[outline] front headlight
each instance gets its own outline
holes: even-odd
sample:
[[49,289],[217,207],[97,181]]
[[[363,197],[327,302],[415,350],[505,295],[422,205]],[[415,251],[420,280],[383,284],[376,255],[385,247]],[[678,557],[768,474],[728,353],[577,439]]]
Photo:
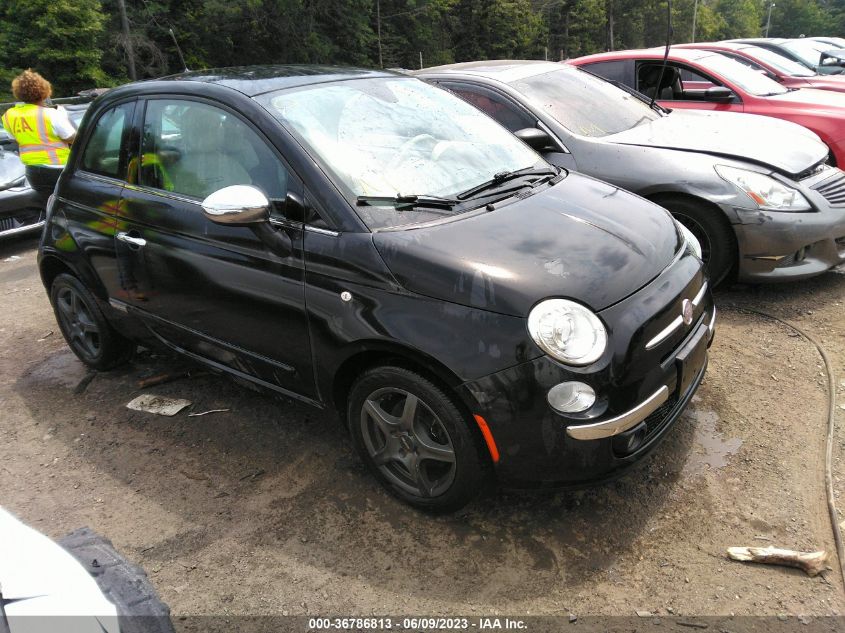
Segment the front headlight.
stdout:
[[770,210],[796,212],[811,210],[811,206],[804,196],[797,190],[787,186],[766,175],[744,169],[721,165],[716,165],[715,169],[721,178],[734,185],[746,194],[761,208]]
[[573,301],[562,299],[547,299],[536,305],[531,311],[528,317],[528,330],[535,343],[549,355],[564,363],[577,366],[589,365],[602,356],[607,344],[607,332],[601,320],[589,309]]
[[695,255],[700,259],[702,259],[702,249],[699,241],[690,230],[679,221],[675,220],[679,231]]

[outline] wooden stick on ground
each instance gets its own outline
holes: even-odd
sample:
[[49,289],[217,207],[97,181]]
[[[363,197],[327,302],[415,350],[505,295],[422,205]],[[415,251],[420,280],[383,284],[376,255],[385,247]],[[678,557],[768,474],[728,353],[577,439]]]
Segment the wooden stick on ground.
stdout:
[[788,566],[801,569],[811,577],[817,575],[824,570],[828,557],[827,551],[807,552],[799,552],[792,550],[781,549],[770,546],[765,548],[757,547],[730,547],[727,551],[729,558],[739,561]]

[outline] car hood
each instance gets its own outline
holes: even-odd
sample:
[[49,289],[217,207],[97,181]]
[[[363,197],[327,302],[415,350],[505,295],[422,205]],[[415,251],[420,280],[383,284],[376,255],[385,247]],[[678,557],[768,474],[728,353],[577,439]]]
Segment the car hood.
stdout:
[[515,316],[526,316],[533,305],[546,297],[568,297],[599,311],[627,297],[652,280],[671,263],[682,243],[669,212],[639,197],[592,178],[572,172],[558,184],[493,210],[436,224],[374,233],[374,244],[395,277],[407,290],[446,301]]
[[797,124],[768,117],[747,114],[701,111],[683,111],[675,110],[670,115],[604,138],[607,142],[699,152],[753,162],[790,175],[798,175],[822,161],[828,154],[828,148],[814,133]]
[[841,92],[845,92],[845,76],[841,75],[817,75],[817,76],[802,78],[807,82],[808,87],[816,89],[837,91]]
[[796,112],[802,111],[806,114],[822,112],[838,117],[845,117],[845,94],[831,90],[821,90],[813,88],[802,88],[797,90],[792,90],[782,94],[767,96],[766,99],[783,104],[795,109]]

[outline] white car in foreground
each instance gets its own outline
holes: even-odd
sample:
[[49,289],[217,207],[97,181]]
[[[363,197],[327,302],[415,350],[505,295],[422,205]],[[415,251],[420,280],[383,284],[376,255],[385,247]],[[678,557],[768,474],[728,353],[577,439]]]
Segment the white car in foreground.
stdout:
[[143,570],[127,561],[113,549],[110,542],[87,528],[76,531],[64,538],[60,545],[25,524],[0,507],[0,633],[128,633],[133,631],[148,633],[173,633],[169,610],[158,598]]

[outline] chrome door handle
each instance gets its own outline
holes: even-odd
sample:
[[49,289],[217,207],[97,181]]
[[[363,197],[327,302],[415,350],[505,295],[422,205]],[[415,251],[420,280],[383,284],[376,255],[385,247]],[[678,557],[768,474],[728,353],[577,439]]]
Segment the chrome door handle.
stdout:
[[125,242],[134,246],[141,247],[145,246],[147,242],[145,239],[138,237],[131,237],[128,233],[124,232],[117,232],[116,238],[121,241]]

